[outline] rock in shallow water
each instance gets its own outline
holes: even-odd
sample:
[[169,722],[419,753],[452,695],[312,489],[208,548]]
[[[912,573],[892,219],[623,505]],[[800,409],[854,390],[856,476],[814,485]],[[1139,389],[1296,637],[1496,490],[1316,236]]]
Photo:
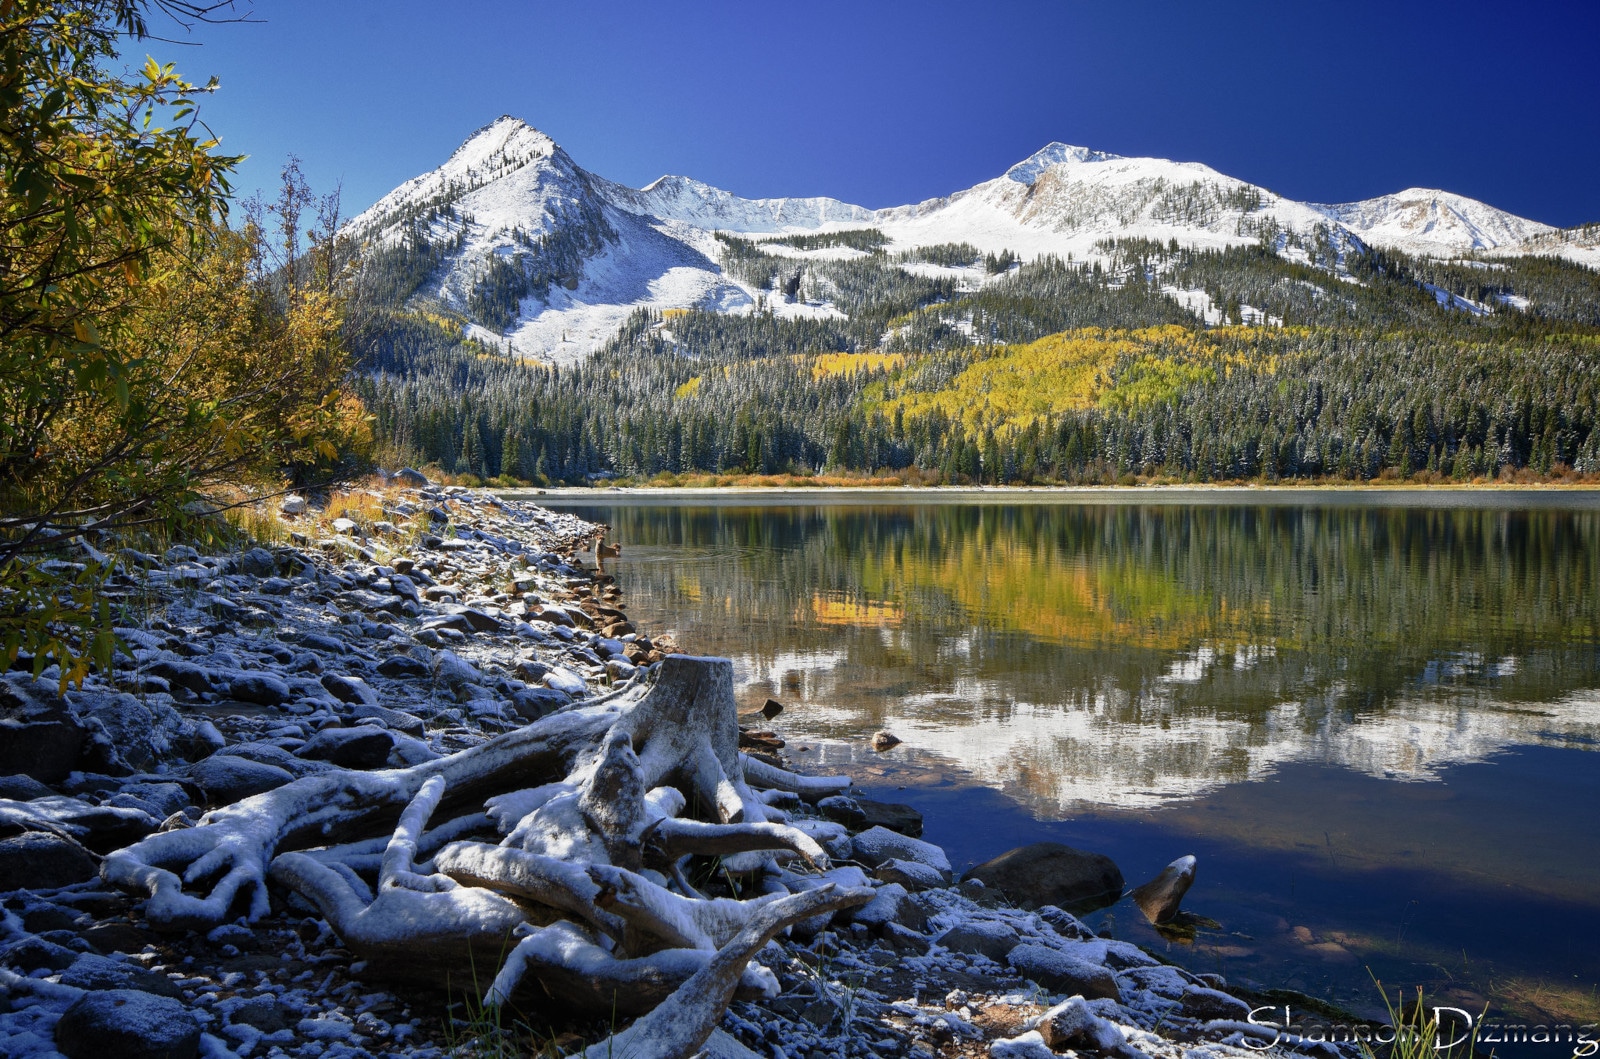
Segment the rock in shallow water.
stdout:
[[1182,900],[1195,879],[1197,862],[1195,856],[1189,855],[1179,858],[1166,866],[1156,878],[1134,889],[1130,896],[1151,923],[1157,925],[1167,923],[1176,918]]
[[1060,843],[1043,842],[1016,848],[968,870],[965,877],[1001,891],[1024,908],[1055,905],[1072,912],[1081,912],[1110,905],[1120,898],[1123,886],[1123,876],[1115,864],[1105,855],[1078,850]]

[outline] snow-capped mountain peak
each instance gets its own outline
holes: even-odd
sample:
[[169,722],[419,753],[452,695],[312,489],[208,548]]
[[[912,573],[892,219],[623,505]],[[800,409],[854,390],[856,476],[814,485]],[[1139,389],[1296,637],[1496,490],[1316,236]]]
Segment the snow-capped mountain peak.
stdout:
[[1437,189],[1411,188],[1398,192],[1352,203],[1314,206],[1371,245],[1395,247],[1417,254],[1449,254],[1509,247],[1555,230],[1552,226],[1522,218],[1467,197]]
[[1123,156],[1057,142],[1052,142],[1007,170],[1004,176],[1009,180],[1031,186],[1043,171],[1055,165],[1074,163],[1088,163],[1121,160]]
[[[1103,256],[1105,239],[1136,237],[1212,249],[1271,240],[1290,257],[1310,238],[1343,247],[1376,246],[1421,255],[1558,252],[1585,262],[1600,259],[1590,237],[1567,239],[1558,230],[1450,192],[1416,188],[1359,202],[1326,206],[1297,202],[1197,163],[1124,156],[1053,141],[992,180],[917,204],[874,210],[827,197],[746,198],[688,176],[668,175],[636,190],[582,170],[550,137],[517,118],[503,116],[476,131],[436,169],[403,184],[351,222],[350,230],[366,242],[412,255],[421,244],[437,263],[411,296],[434,300],[471,318],[469,334],[524,354],[559,362],[582,358],[608,340],[636,308],[747,312],[758,306],[787,315],[834,315],[833,306],[792,303],[737,280],[720,266],[728,251],[717,232],[757,237],[869,227],[881,230],[891,250],[965,243],[986,254],[1014,253],[1025,261],[1047,254],[1080,260]],[[861,251],[821,248],[807,254],[849,254]],[[772,254],[798,253],[773,245]]]

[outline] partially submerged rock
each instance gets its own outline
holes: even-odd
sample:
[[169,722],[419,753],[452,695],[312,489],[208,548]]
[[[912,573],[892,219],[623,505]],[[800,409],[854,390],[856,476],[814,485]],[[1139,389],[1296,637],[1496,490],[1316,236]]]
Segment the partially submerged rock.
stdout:
[[1060,843],[1042,842],[1015,848],[968,870],[964,878],[978,880],[988,887],[997,889],[1024,908],[1054,905],[1072,912],[1090,911],[1115,903],[1122,894],[1123,876],[1113,861],[1102,854],[1083,851]]
[[1134,889],[1129,895],[1150,923],[1157,925],[1166,924],[1176,918],[1183,898],[1194,881],[1197,864],[1196,857],[1187,854],[1167,865],[1157,877]]

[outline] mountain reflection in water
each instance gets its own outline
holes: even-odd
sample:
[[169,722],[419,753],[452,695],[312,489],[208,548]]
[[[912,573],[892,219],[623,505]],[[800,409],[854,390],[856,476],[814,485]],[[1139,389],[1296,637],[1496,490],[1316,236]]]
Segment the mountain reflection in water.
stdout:
[[[1040,836],[1063,819],[1114,847],[1131,880],[1185,851],[1183,835],[1322,861],[1316,872],[1452,872],[1518,888],[1600,922],[1600,824],[1556,781],[1562,773],[1599,777],[1600,715],[1600,510],[1144,504],[979,504],[714,506],[582,506],[579,513],[611,524],[625,554],[614,564],[630,613],[646,630],[675,632],[686,650],[732,657],[746,708],[771,695],[788,706],[777,726],[809,759],[916,792],[919,768],[946,777],[933,785],[992,788],[1025,807]],[[1553,942],[1524,941],[1517,975],[1551,972],[1580,994],[1600,978],[1593,955],[1572,964],[1541,952]],[[1518,772],[1519,797],[1491,796],[1494,772],[1475,767],[1536,747],[1556,754]],[[1357,923],[1341,935],[1362,963],[1394,957],[1394,945],[1357,940],[1390,925]],[[1457,811],[1403,791],[1474,785]],[[950,839],[956,861],[991,856],[980,822],[975,836]],[[906,742],[882,757],[864,748],[872,732],[886,727]],[[1130,853],[1134,833],[1162,834],[1163,848]],[[1405,839],[1406,815],[1434,830],[1428,843]],[[1451,950],[1452,940],[1414,933],[1430,952]],[[1482,827],[1497,836],[1495,849],[1479,849],[1471,836]],[[1260,905],[1244,888],[1233,899]]]

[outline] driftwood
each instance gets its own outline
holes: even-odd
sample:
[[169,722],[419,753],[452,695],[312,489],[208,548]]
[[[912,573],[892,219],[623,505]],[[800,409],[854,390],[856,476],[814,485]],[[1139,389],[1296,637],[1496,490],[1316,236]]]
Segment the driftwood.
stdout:
[[[640,1014],[639,1022],[595,1048],[662,1059],[687,1059],[714,1028],[731,996],[776,993],[776,978],[750,960],[779,931],[871,900],[870,888],[845,888],[793,870],[826,871],[827,856],[813,838],[769,817],[758,787],[817,797],[843,789],[848,780],[801,777],[739,755],[731,662],[671,655],[657,666],[655,684],[566,709],[469,750],[403,770],[324,772],[213,811],[191,829],[159,833],[104,858],[102,874],[109,883],[149,895],[145,915],[158,927],[206,929],[226,921],[243,901],[254,918],[269,910],[269,881],[313,901],[352,952],[369,961],[369,972],[460,984],[496,969],[488,1003],[554,1001],[575,1012]],[[688,883],[684,869],[696,857],[716,857],[724,875],[765,872],[764,895],[748,900],[706,897]],[[498,844],[460,839],[494,831],[504,836]],[[436,812],[447,822],[426,830]]]

